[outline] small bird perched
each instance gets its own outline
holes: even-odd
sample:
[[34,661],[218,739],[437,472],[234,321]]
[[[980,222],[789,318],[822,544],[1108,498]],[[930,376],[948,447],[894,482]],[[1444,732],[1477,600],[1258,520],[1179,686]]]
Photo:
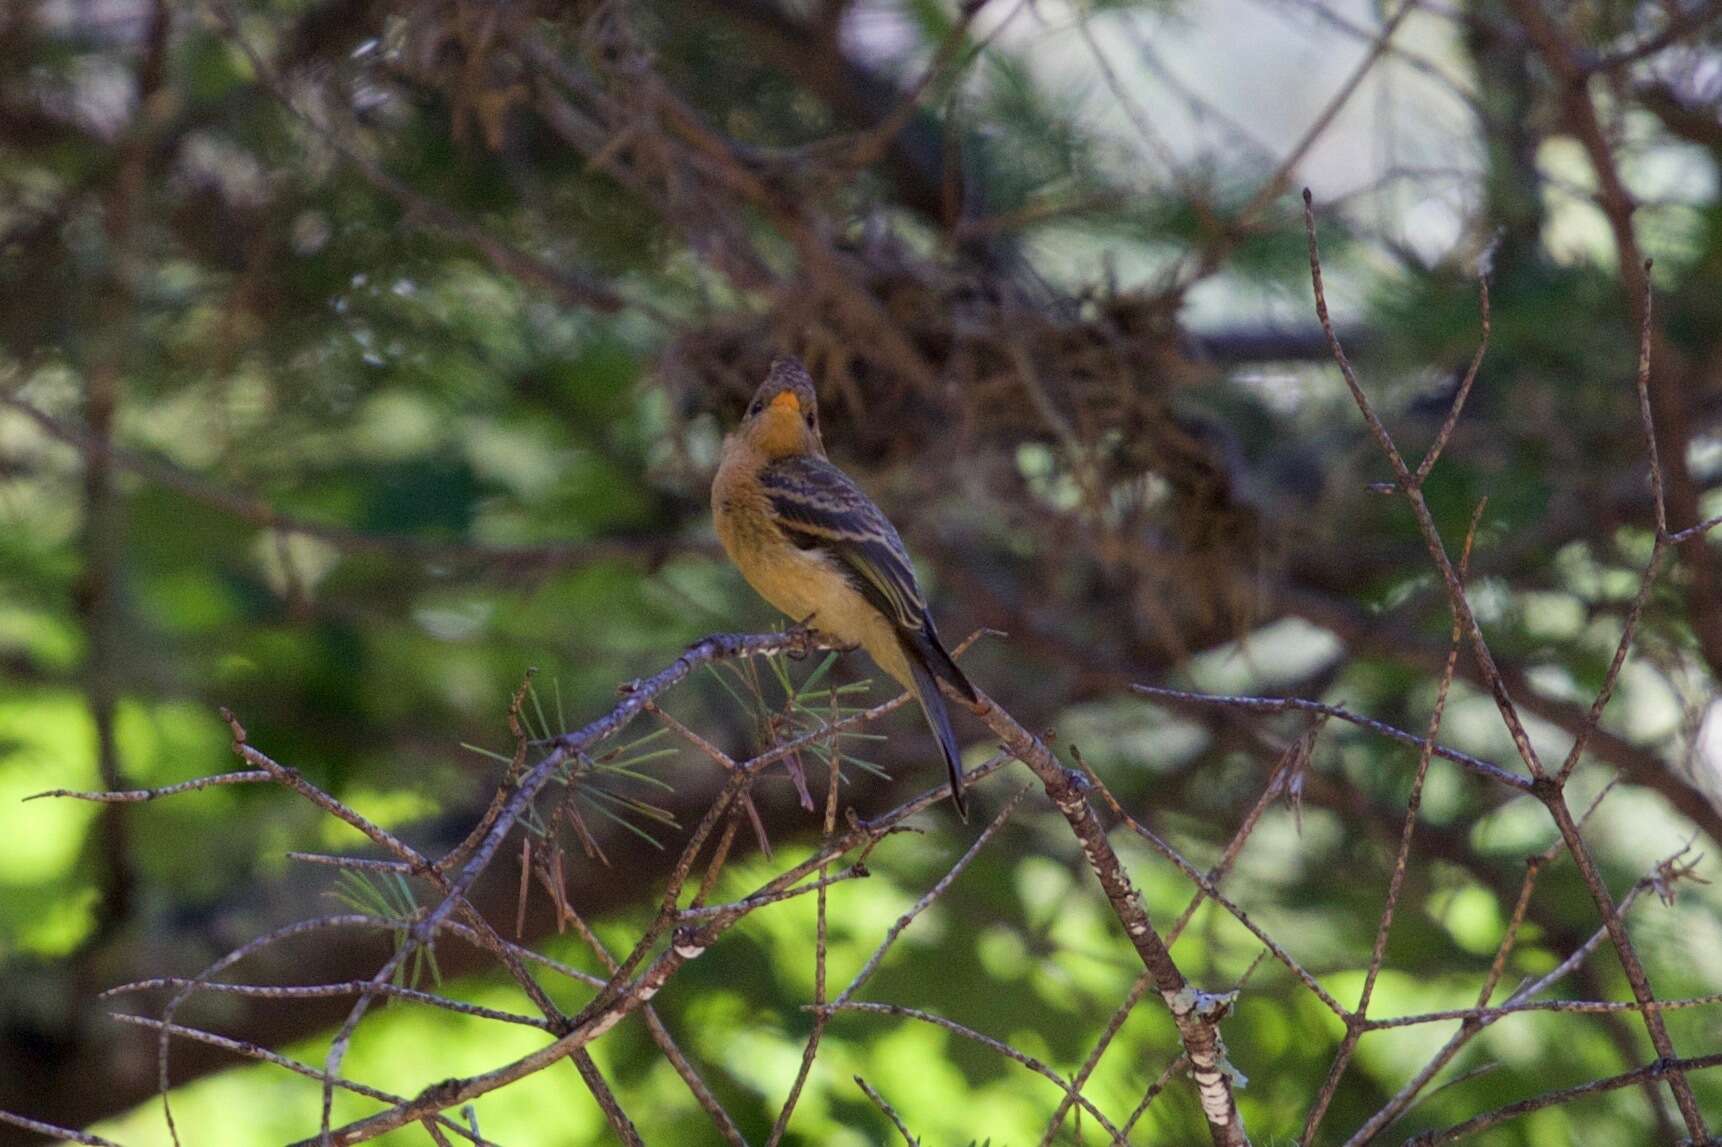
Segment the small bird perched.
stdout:
[[916,696],[948,766],[953,803],[966,819],[960,755],[939,681],[944,681],[969,702],[978,703],[977,693],[941,643],[901,539],[879,508],[840,470],[827,460],[819,429],[815,391],[806,369],[793,358],[779,357],[756,392],[738,429],[726,438],[712,492],[716,530],[724,548],[750,585],[773,606],[840,643],[863,648],[880,668]]

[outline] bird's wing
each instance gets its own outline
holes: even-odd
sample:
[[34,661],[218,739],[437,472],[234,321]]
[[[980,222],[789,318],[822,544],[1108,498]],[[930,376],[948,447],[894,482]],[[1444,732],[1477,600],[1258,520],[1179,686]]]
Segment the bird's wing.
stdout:
[[[801,456],[771,462],[759,474],[779,528],[798,548],[821,551],[835,560],[864,598],[896,627],[904,649],[912,664],[923,666],[936,678],[947,682],[972,703],[979,696],[940,641],[901,538],[876,505],[841,471],[823,459]],[[931,701],[943,710],[935,689]]]
[[825,552],[837,561],[863,596],[897,627],[916,635],[930,630],[927,607],[901,539],[877,506],[840,470],[823,459],[802,456],[782,459],[766,466],[759,475],[778,525],[799,548]]

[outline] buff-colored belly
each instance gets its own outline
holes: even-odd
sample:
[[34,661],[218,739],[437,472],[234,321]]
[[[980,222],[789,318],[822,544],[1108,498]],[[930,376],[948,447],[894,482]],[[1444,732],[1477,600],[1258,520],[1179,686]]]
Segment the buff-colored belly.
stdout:
[[753,506],[725,505],[721,497],[714,499],[715,523],[721,543],[750,586],[765,600],[797,623],[804,623],[842,644],[863,646],[884,672],[905,685],[909,682],[909,670],[893,627],[852,585],[832,558],[817,550],[801,550],[787,540],[765,512]]

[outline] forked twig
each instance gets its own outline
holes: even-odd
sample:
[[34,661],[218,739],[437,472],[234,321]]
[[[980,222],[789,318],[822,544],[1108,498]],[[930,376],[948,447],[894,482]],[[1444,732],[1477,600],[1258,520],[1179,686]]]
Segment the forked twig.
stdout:
[[[1429,555],[1446,586],[1451,607],[1468,640],[1480,674],[1532,780],[1531,791],[1547,809],[1598,910],[1630,986],[1652,1044],[1665,1062],[1676,1065],[1678,1058],[1659,1010],[1649,1006],[1656,1000],[1646,972],[1612,898],[1566,802],[1563,788],[1572,763],[1551,774],[1544,766],[1525,729],[1516,706],[1494,660],[1460,578],[1447,553],[1423,494],[1421,479],[1409,469],[1358,378],[1334,330],[1325,295],[1312,196],[1306,188],[1304,195],[1309,264],[1317,317],[1352,399],[1392,470],[1400,493],[1409,504]],[[1690,1086],[1679,1066],[1672,1066],[1666,1077],[1694,1139],[1702,1142],[1708,1135]],[[1646,299],[1643,311],[1638,379],[1641,410],[1648,439],[1655,440],[1648,399],[1650,308]],[[1617,649],[1616,662],[1592,709],[1594,729],[1625,655],[1625,643]],[[1654,556],[1633,615],[1640,610],[1658,563],[1659,553]],[[1660,463],[1652,450],[1653,490],[1661,490]],[[1664,542],[1667,527],[1659,516],[1658,547]],[[1535,0],[1525,0],[1520,9],[1536,9]],[[1642,276],[1647,297],[1649,276]]]

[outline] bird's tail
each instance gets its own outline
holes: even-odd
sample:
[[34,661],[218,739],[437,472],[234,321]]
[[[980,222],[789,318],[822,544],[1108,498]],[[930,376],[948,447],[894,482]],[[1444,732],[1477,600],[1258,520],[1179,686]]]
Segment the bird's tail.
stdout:
[[948,652],[928,619],[925,631],[909,638],[905,643],[913,646],[908,652],[912,661],[918,653],[935,678],[951,685],[963,698],[971,703],[979,701],[976,690]]
[[973,688],[934,640],[933,644],[954,676],[936,673],[921,650],[906,645],[905,652],[913,680],[914,691],[930,728],[938,742],[948,768],[953,803],[960,817],[967,821],[967,812],[963,784],[963,771],[959,749],[945,699],[939,689],[938,678],[943,677],[963,692],[973,697]]

